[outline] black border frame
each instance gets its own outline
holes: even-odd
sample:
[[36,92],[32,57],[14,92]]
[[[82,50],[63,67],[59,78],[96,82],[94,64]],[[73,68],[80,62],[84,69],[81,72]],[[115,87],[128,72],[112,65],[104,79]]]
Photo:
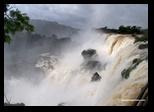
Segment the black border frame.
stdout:
[[[118,107],[110,106],[74,106],[27,106],[23,107],[11,106],[13,107],[4,106],[4,104],[3,100],[0,100],[1,102],[1,106],[0,111],[3,112],[31,112],[36,111],[36,112],[40,111],[47,112],[52,112],[58,111],[56,112],[63,111],[74,111],[81,112],[79,111],[88,112],[98,112],[96,111],[101,112],[99,111],[106,112],[145,112],[150,110],[149,106],[149,102],[148,101],[148,106],[144,107],[126,106],[116,106]],[[69,0],[5,0],[6,1],[5,3],[12,4],[48,4],[148,4],[149,7],[149,3],[147,0],[143,1],[145,0],[111,0],[113,1],[105,0]],[[1,99],[4,99],[4,80],[4,75],[1,74],[1,78],[0,79],[2,80],[1,83],[3,91],[2,93],[1,91]],[[4,45],[2,37],[1,40],[1,49],[4,53]],[[4,54],[1,54],[1,59],[4,59]],[[3,27],[1,27],[2,29],[0,30],[2,35],[3,31]],[[147,12],[150,13],[151,13],[152,15],[152,9]],[[1,21],[1,25],[3,24]],[[3,11],[3,9],[0,10]],[[3,14],[3,12],[0,13]],[[149,24],[148,26],[150,27]],[[148,48],[151,49],[153,48]],[[3,4],[4,2],[3,0]],[[151,8],[151,5],[150,6]],[[4,74],[4,71],[3,72]],[[150,86],[150,83],[149,84]],[[149,99],[150,101],[150,98]]]

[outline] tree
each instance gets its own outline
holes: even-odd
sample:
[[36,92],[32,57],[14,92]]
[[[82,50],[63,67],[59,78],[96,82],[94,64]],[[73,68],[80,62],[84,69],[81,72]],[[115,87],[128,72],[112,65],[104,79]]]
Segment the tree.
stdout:
[[120,27],[119,25],[119,32],[125,32],[125,28],[122,24]]
[[21,13],[21,11],[20,11],[16,8],[9,6],[11,5],[5,4],[4,5],[4,42],[10,43],[11,39],[11,35],[15,34],[15,32],[19,31],[23,31],[25,30],[29,32],[34,31],[34,26],[29,23],[29,19],[30,20],[26,13]]

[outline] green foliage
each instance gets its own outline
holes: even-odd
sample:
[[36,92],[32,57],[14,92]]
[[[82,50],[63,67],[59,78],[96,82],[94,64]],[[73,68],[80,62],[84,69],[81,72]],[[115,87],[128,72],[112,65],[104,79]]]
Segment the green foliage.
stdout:
[[121,25],[121,27],[120,25],[118,29],[112,29],[105,27],[103,27],[95,30],[102,31],[108,33],[114,33],[127,34],[142,34],[143,32],[141,28],[142,27],[136,26],[125,26]]
[[135,26],[123,26],[123,25],[119,27],[118,32],[120,33],[133,34],[141,34],[142,32],[141,27]]
[[134,43],[139,42],[146,42],[148,39],[146,36],[138,37],[136,35]]
[[134,43],[139,42],[144,42],[148,41],[148,29],[143,31],[143,36],[140,37],[136,36],[135,35],[135,39]]
[[4,42],[10,43],[11,39],[11,35],[15,34],[15,32],[20,31],[26,30],[26,31],[30,32],[34,30],[34,28],[29,22],[29,18],[25,13],[21,13],[18,9],[12,9],[11,6],[10,8],[8,4],[4,4]]

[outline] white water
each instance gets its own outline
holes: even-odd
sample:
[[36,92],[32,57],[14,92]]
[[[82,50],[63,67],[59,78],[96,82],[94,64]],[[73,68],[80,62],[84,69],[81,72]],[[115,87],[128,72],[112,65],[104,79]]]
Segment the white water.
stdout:
[[[83,105],[91,106],[118,105],[130,105],[133,103],[129,101],[127,102],[122,101],[122,99],[133,99],[137,97],[140,92],[142,87],[147,83],[148,79],[148,61],[143,61],[135,68],[137,69],[132,70],[128,79],[122,79],[121,73],[124,68],[128,68],[131,64],[133,59],[138,58],[145,57],[148,53],[148,49],[142,50],[138,50],[138,43],[134,44],[134,38],[128,35],[119,35],[111,34],[113,35],[103,34],[99,34],[92,32],[93,33],[88,33],[77,39],[82,39],[82,43],[78,43],[80,45],[74,48],[69,48],[65,54],[60,58],[59,58],[57,64],[53,59],[42,60],[35,66],[43,68],[43,64],[47,66],[43,70],[45,74],[45,78],[38,85],[34,85],[27,80],[23,79],[19,79],[5,80],[5,85],[7,85],[5,89],[7,92],[7,96],[12,96],[13,102],[23,102],[27,105],[47,105],[51,106],[51,105],[55,106],[60,103],[64,103],[64,105],[68,106],[72,106],[76,105],[78,106]],[[98,60],[103,64],[107,64],[104,71],[103,67],[100,71],[88,71],[81,69],[81,65],[84,60],[81,54],[83,50],[89,48],[96,49],[98,56]],[[91,82],[91,78],[94,72],[98,72],[102,79],[99,81]],[[48,66],[53,63],[54,69],[49,69],[53,67],[48,67]],[[47,62],[50,61],[50,64]]]

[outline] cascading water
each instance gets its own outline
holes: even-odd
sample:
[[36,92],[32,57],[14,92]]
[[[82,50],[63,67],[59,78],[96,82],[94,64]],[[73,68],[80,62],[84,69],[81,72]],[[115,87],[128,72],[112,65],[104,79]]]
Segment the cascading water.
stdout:
[[[35,67],[41,68],[45,74],[45,78],[37,85],[32,85],[23,79],[10,81],[8,83],[9,86],[5,89],[8,91],[8,95],[12,96],[15,102],[23,102],[27,105],[51,105],[55,106],[60,105],[68,106],[81,105],[93,106],[122,105],[132,105],[133,102],[129,101],[123,101],[126,99],[134,99],[138,96],[141,91],[141,89],[148,81],[148,59],[147,61],[148,53],[147,49],[140,50],[138,47],[139,43],[134,43],[134,39],[131,35],[109,34],[90,33],[83,36],[88,36],[88,39],[83,39],[82,43],[77,46],[73,48],[68,49],[66,53],[60,58],[56,58],[55,56],[50,56],[50,54],[42,54]],[[133,65],[133,60],[138,58],[143,59],[130,73],[128,78],[123,78],[121,74],[123,70],[128,68]],[[96,50],[97,55],[94,59],[85,60],[81,54],[82,51],[90,48]],[[90,61],[92,63],[92,66],[98,66],[97,62],[101,64],[98,69],[89,69],[85,67],[91,63],[86,64],[82,64]],[[92,78],[96,72],[97,73],[96,80],[92,81]],[[98,75],[100,80],[97,80]],[[93,62],[97,63],[93,65]]]

